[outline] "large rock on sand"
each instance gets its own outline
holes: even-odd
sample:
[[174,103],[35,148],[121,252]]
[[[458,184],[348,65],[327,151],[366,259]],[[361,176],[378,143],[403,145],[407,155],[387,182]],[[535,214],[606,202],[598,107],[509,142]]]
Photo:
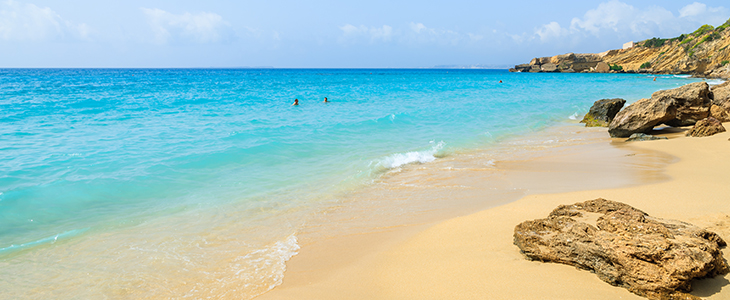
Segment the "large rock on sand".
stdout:
[[713,135],[718,133],[725,132],[726,130],[720,121],[712,117],[708,117],[708,118],[701,120],[695,124],[695,126],[689,130],[686,134],[686,136],[697,137],[704,137]]
[[706,82],[696,82],[674,89],[658,91],[652,94],[652,99],[659,101],[667,101],[672,99],[676,100],[677,110],[675,119],[665,124],[671,126],[686,126],[693,125],[698,121],[708,117],[710,108],[712,103],[709,86]]
[[[713,87],[711,91],[713,95],[712,103],[715,110],[712,115],[713,117],[717,118],[721,121],[725,122],[730,121],[730,81],[721,84]],[[724,116],[728,116],[727,121]]]
[[649,133],[656,125],[665,124],[671,126],[686,126],[695,124],[699,120],[708,117],[711,103],[709,85],[705,82],[696,82],[674,89],[655,92],[650,99],[642,99],[630,105],[618,113],[609,125],[609,134],[613,137],[628,137],[634,133]]
[[567,264],[594,272],[600,279],[613,285],[623,287],[636,294],[653,299],[700,299],[684,293],[691,291],[691,279],[711,277],[729,272],[720,250],[726,244],[717,234],[680,221],[661,219],[649,216],[643,212],[626,204],[598,198],[594,200],[568,205],[561,205],[550,213],[547,218],[523,222],[515,227],[514,242],[529,259]]
[[619,112],[626,102],[626,100],[618,98],[613,99],[604,99],[596,101],[592,106],[581,122],[586,124],[586,127],[607,127],[611,122],[617,113]]

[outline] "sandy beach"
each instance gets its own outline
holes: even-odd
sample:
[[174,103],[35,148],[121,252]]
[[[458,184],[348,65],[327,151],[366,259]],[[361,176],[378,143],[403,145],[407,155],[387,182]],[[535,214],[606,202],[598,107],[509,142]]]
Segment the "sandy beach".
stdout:
[[[626,143],[619,139],[609,139],[605,133],[605,143],[565,147],[546,156],[518,161],[496,163],[508,179],[543,183],[533,187],[528,195],[516,201],[473,213],[433,223],[387,228],[372,232],[334,237],[303,245],[301,252],[288,263],[283,284],[257,299],[643,299],[627,290],[609,285],[590,272],[559,264],[527,261],[512,241],[514,227],[522,221],[544,217],[558,205],[575,203],[600,197],[629,204],[659,218],[682,220],[716,232],[724,239],[730,240],[730,189],[726,172],[730,167],[730,132],[703,138],[684,137],[681,132],[665,133],[669,140]],[[692,294],[706,299],[730,299],[730,274],[712,279],[695,280]],[[640,183],[617,188],[595,189],[589,184],[592,178],[601,177],[611,165],[622,170],[600,180],[604,181],[629,176]],[[637,158],[631,161],[621,163],[615,159]]]

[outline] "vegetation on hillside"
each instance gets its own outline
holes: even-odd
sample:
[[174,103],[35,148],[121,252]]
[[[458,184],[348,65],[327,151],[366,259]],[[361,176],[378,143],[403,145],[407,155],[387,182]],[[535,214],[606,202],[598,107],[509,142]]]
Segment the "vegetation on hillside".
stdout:
[[716,40],[721,38],[720,32],[721,32],[730,27],[730,18],[724,23],[716,28],[711,25],[705,24],[690,34],[682,34],[678,37],[666,39],[654,37],[650,39],[638,43],[638,45],[649,48],[661,47],[668,43],[672,43],[678,41],[680,46],[685,44],[685,51],[688,53],[693,53],[693,49],[705,42]]

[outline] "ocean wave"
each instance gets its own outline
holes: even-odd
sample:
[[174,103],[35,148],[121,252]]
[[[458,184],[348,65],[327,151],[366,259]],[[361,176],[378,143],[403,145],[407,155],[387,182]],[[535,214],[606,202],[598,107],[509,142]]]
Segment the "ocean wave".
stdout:
[[568,117],[568,119],[574,120],[578,120],[579,118],[579,114],[580,113],[576,112],[575,113]]
[[725,82],[725,80],[719,79],[710,79],[706,81],[710,86],[719,85]]
[[282,283],[287,261],[297,254],[300,248],[296,236],[292,234],[285,239],[264,248],[251,252],[244,256],[239,257],[234,261],[234,265],[239,269],[235,274],[235,278],[243,281],[243,286],[253,293],[245,296],[253,298],[267,292]]
[[0,254],[14,251],[21,250],[33,247],[46,244],[52,244],[60,239],[71,238],[80,235],[89,230],[89,228],[85,228],[79,229],[72,230],[57,234],[53,236],[48,237],[34,241],[22,244],[13,244],[9,246],[0,249]]
[[691,78],[691,75],[673,75],[673,77],[678,78]]
[[436,160],[436,154],[445,147],[445,142],[441,141],[437,143],[431,141],[430,143],[434,144],[430,149],[422,151],[415,151],[404,153],[397,153],[384,158],[377,162],[377,166],[387,169],[392,169],[397,168],[404,165],[414,163],[427,163]]

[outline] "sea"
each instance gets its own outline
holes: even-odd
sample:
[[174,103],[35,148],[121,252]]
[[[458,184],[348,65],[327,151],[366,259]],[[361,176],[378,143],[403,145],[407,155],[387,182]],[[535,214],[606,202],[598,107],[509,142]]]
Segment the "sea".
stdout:
[[0,298],[4,299],[253,298],[282,283],[287,261],[300,250],[299,233],[327,214],[349,204],[352,195],[388,180],[393,172],[410,172],[408,166],[422,166],[498,146],[506,140],[520,140],[562,124],[578,122],[594,101],[604,98],[625,98],[631,103],[662,89],[674,88],[700,79],[674,75],[514,73],[500,70],[417,69],[0,69]]

